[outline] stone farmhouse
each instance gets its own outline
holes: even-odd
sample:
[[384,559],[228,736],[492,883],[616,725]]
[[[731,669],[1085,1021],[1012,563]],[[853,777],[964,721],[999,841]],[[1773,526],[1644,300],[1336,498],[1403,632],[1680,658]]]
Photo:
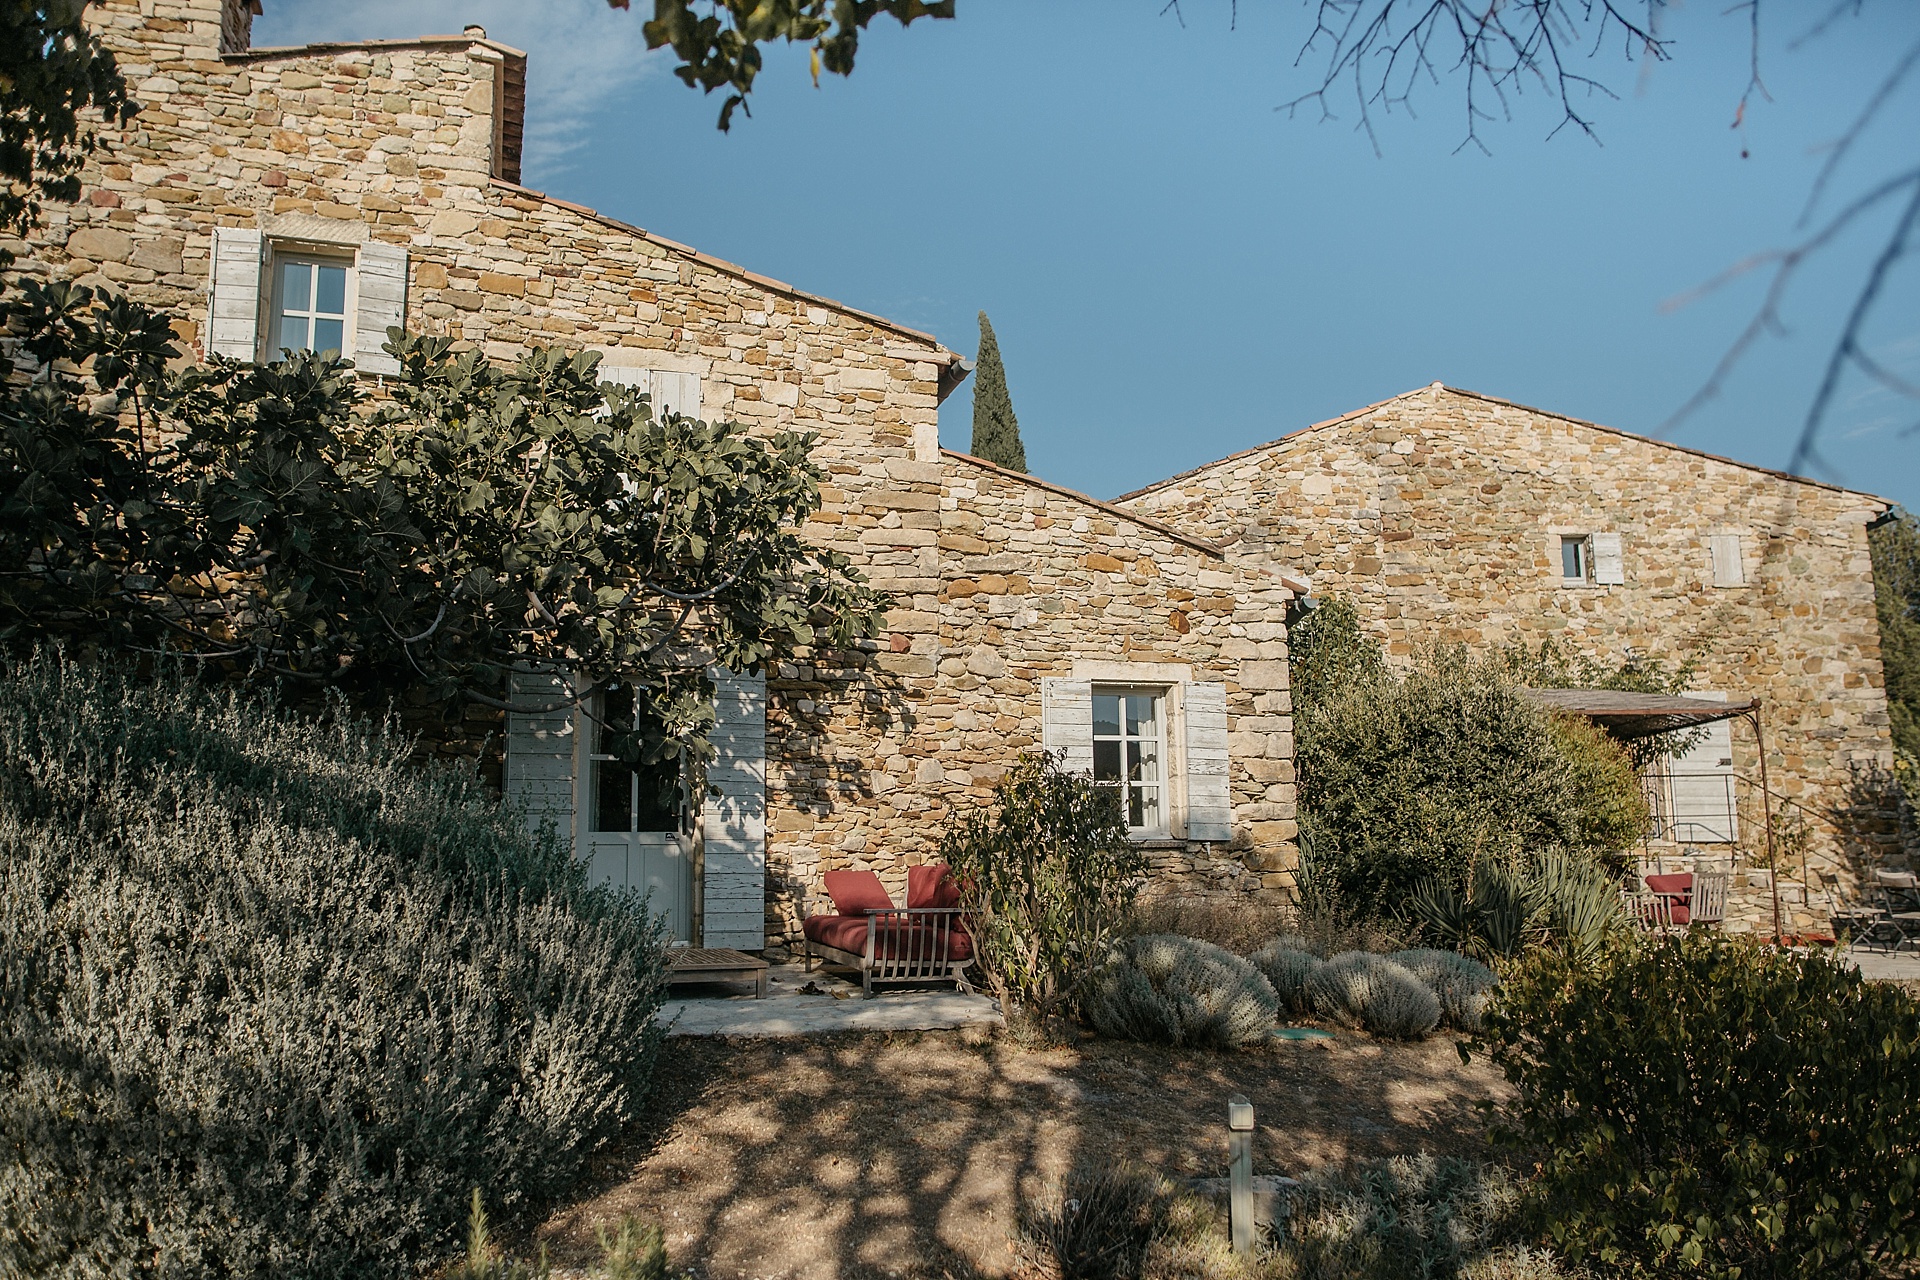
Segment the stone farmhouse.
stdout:
[[[830,868],[874,869],[900,901],[908,867],[931,860],[944,816],[983,799],[1018,751],[1045,747],[1123,791],[1159,893],[1284,897],[1298,859],[1285,622],[1309,591],[1355,596],[1396,653],[1427,635],[1484,645],[1556,635],[1597,651],[1702,649],[1702,690],[1765,699],[1779,777],[1795,796],[1842,784],[1851,762],[1889,753],[1864,527],[1884,502],[1435,385],[1107,503],[938,447],[937,408],[968,367],[935,339],[520,184],[526,57],[473,27],[458,35],[278,48],[251,46],[256,0],[95,0],[90,9],[143,107],[133,126],[95,156],[80,205],[55,209],[23,268],[109,286],[173,313],[177,337],[197,354],[263,359],[285,346],[342,349],[370,381],[397,369],[380,347],[389,325],[453,337],[506,361],[542,344],[601,352],[603,373],[682,413],[819,433],[816,458],[832,478],[809,534],[851,555],[896,601],[884,636],[850,658],[813,654],[761,674],[722,677],[712,795],[692,814],[656,812],[639,777],[597,751],[596,721],[618,717],[618,705],[500,719],[480,709],[441,751],[478,756],[537,817],[553,819],[598,876],[652,890],[681,940],[752,949],[796,940],[801,899]],[[1745,775],[1753,744],[1721,733],[1711,769]],[[527,672],[517,691],[547,695],[562,677]]]
[[[1316,595],[1350,597],[1390,653],[1406,656],[1423,640],[1463,643],[1482,653],[1552,639],[1564,652],[1618,662],[1633,651],[1676,663],[1694,657],[1693,692],[1705,699],[1760,700],[1772,789],[1788,830],[1807,820],[1810,848],[1785,848],[1780,870],[1796,918],[1824,926],[1822,885],[1851,884],[1864,862],[1884,853],[1829,820],[1859,770],[1892,764],[1867,528],[1890,507],[1883,499],[1434,383],[1120,497],[1117,505],[1225,546],[1236,563],[1289,566],[1311,577]],[[1743,852],[1747,866],[1761,858],[1757,743],[1745,719],[1712,724],[1705,740],[1649,781],[1659,838],[1708,862]],[[1755,924],[1770,887],[1759,874],[1744,876],[1746,919]]]
[[704,417],[818,432],[816,458],[832,477],[811,534],[850,553],[897,602],[884,637],[848,664],[816,658],[722,681],[714,797],[693,817],[651,811],[638,778],[598,753],[589,715],[510,716],[504,728],[476,711],[471,739],[445,749],[475,753],[490,729],[505,742],[504,787],[571,834],[598,875],[652,889],[680,939],[751,949],[797,937],[797,900],[828,868],[873,868],[900,899],[908,866],[930,860],[944,814],[982,799],[1016,753],[1045,746],[1126,789],[1132,823],[1168,892],[1283,895],[1290,888],[1295,815],[1283,613],[1306,580],[1266,566],[1238,565],[1206,538],[938,447],[937,405],[966,375],[963,361],[930,337],[519,184],[526,57],[472,27],[458,35],[273,49],[250,46],[250,0],[98,0],[90,9],[143,107],[132,128],[101,148],[78,206],[54,211],[27,268],[104,284],[173,312],[179,339],[197,353],[261,359],[286,346],[343,349],[370,380],[397,369],[380,347],[390,324],[454,337],[507,360],[538,344],[600,351],[608,379],[649,387],[657,403]]

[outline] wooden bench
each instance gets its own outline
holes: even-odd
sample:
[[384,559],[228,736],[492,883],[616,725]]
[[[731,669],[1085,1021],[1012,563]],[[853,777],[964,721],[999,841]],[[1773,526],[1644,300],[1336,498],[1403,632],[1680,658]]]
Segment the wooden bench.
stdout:
[[752,979],[756,982],[756,999],[765,999],[768,991],[768,963],[765,959],[732,949],[683,947],[670,950],[667,955],[670,969],[669,987],[695,983]]

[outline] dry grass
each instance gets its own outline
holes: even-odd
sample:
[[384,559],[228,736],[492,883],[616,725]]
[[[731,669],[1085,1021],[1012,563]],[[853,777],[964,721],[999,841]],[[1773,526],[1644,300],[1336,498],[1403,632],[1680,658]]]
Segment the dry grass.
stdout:
[[662,1089],[651,1118],[600,1163],[597,1190],[540,1227],[557,1263],[578,1265],[598,1258],[595,1227],[630,1215],[664,1224],[672,1265],[702,1277],[886,1278],[924,1276],[1003,1276],[1017,1273],[1022,1207],[1048,1204],[1072,1169],[1133,1161],[1176,1178],[1225,1173],[1225,1099],[1243,1092],[1257,1107],[1256,1170],[1290,1173],[1395,1153],[1484,1154],[1484,1119],[1476,1103],[1505,1098],[1506,1086],[1484,1062],[1462,1065],[1451,1036],[1398,1045],[1340,1032],[1332,1050],[1285,1043],[1237,1053],[1205,1053],[1103,1041],[1035,1051],[999,1037],[953,1032],[766,1041],[686,1040],[672,1042],[662,1062]]
[[1216,899],[1160,897],[1141,901],[1134,910],[1129,931],[1138,934],[1177,934],[1213,943],[1244,957],[1286,934],[1306,941],[1305,949],[1323,958],[1347,950],[1387,953],[1411,945],[1410,931],[1392,922],[1373,920],[1343,920],[1327,914],[1306,914],[1292,906],[1241,903]]

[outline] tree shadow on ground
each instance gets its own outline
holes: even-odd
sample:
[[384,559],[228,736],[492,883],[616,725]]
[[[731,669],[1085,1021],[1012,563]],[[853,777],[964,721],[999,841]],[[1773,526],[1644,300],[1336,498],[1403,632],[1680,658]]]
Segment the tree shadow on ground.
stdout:
[[703,1277],[879,1278],[1006,1275],[1019,1265],[1015,1236],[1022,1206],[1049,1203],[1073,1168],[1131,1162],[1178,1177],[1217,1176],[1226,1170],[1225,1103],[1236,1092],[1252,1098],[1259,1117],[1256,1170],[1289,1173],[1347,1160],[1427,1150],[1442,1154],[1484,1154],[1485,1115],[1475,1104],[1505,1096],[1504,1086],[1484,1062],[1462,1065],[1451,1037],[1396,1045],[1341,1033],[1333,1050],[1284,1045],[1224,1055],[1100,1041],[1053,1049],[1024,1050],[1005,1035],[953,1032],[877,1034],[780,1040],[678,1039],[668,1043],[654,1107],[623,1145],[606,1153],[584,1198],[550,1218],[538,1232],[561,1264],[584,1264],[596,1257],[595,1228],[629,1213],[664,1225],[673,1263]]

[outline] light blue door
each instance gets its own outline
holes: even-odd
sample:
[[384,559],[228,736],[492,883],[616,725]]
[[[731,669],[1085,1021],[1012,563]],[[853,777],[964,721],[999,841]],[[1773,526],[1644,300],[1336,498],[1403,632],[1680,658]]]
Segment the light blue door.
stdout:
[[678,764],[635,765],[622,760],[621,737],[633,728],[632,691],[617,686],[583,709],[581,768],[578,856],[586,863],[591,880],[632,888],[647,896],[652,910],[666,915],[671,939],[684,943],[691,939],[691,841],[684,831],[685,796]]

